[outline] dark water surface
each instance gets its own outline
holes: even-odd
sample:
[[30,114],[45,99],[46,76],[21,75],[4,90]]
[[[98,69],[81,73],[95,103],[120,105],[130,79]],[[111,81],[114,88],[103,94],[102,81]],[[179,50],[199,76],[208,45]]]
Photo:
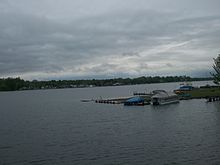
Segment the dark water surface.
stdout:
[[81,99],[96,98],[100,96],[105,97],[126,96],[135,91],[158,89],[174,89],[179,85],[175,83],[168,84],[159,84],[113,87],[88,88],[78,89],[42,90],[32,91],[4,92],[0,93],[0,164],[22,164],[47,164],[102,164],[168,164],[220,164],[220,102],[206,103],[204,99],[198,100],[194,100],[182,101],[178,104],[174,104],[163,106],[124,107],[123,105],[114,105],[90,103],[84,103],[80,102]]

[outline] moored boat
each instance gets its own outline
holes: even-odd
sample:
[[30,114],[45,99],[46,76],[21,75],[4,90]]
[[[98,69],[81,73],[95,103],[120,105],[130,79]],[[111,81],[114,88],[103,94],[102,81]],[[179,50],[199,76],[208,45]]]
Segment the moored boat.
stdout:
[[145,102],[143,98],[139,97],[135,97],[131,98],[125,101],[124,104],[126,106],[130,106],[134,105],[139,106],[143,106]]
[[153,95],[154,94],[151,98],[153,106],[154,105],[162,105],[174,103],[178,103],[179,102],[179,98],[177,94],[176,96],[176,94],[172,92],[168,92],[163,90],[155,90],[157,91],[153,91]]

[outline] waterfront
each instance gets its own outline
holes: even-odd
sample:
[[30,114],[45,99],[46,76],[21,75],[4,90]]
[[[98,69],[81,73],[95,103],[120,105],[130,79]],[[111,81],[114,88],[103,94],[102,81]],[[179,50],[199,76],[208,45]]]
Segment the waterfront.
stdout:
[[[220,102],[207,103],[204,99],[182,101],[178,104],[174,104],[155,107],[150,105],[141,107],[125,107],[122,105],[96,104],[92,102],[86,103],[79,102],[82,99],[88,99],[101,97],[106,98],[125,96],[131,95],[134,91],[138,91],[160,89],[172,90],[178,87],[180,83],[168,83],[164,84],[158,84],[125,86],[71,89],[45,90],[5,92],[0,93],[1,104],[0,105],[0,164],[108,164],[220,164]],[[206,85],[207,82],[197,82],[193,85]]]

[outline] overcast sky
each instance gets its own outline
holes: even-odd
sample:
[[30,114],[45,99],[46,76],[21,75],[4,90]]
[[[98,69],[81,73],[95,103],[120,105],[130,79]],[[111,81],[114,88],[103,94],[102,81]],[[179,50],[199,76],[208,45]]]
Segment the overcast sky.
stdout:
[[41,80],[60,79],[99,78],[128,77],[167,75],[208,76],[212,66],[213,60],[220,52],[220,0],[111,0],[107,1],[101,0],[0,0],[0,77],[17,76],[30,80],[37,79]]

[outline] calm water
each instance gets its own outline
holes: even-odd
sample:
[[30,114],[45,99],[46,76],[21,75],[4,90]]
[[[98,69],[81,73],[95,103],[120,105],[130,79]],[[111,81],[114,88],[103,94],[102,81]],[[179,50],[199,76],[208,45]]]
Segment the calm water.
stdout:
[[[206,103],[204,99],[196,100],[182,101],[178,104],[154,107],[150,105],[141,107],[125,107],[122,105],[111,105],[91,103],[81,103],[80,99],[103,97],[128,96],[134,91],[139,91],[157,89],[165,89],[170,90],[179,87],[177,83],[163,84],[141,85],[132,86],[73,89],[48,90],[7,92],[0,92],[0,164],[47,164],[99,164],[103,165],[108,164],[193,164],[220,164],[220,102],[210,103]],[[204,82],[198,82],[195,85],[207,84]]]

